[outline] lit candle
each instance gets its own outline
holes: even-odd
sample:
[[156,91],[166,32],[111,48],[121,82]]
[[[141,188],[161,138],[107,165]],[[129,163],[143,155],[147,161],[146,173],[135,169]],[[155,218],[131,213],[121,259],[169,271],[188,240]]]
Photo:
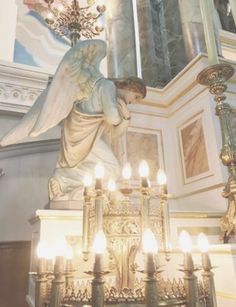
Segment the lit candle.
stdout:
[[54,269],[54,273],[60,273],[64,272],[64,258],[66,250],[67,244],[66,240],[64,236],[59,236],[61,237],[58,237],[55,243],[54,252],[55,250],[55,260]]
[[115,182],[111,177],[108,182],[108,186],[107,187],[110,192],[115,192],[116,190],[116,183]]
[[202,264],[203,270],[202,274],[203,282],[205,286],[208,291],[208,295],[206,299],[206,305],[210,307],[218,306],[217,305],[216,294],[214,280],[214,275],[211,271],[212,267],[209,255],[208,253],[209,249],[209,244],[206,236],[202,233],[198,235],[198,246],[201,252],[202,260]]
[[96,229],[97,231],[102,230],[103,220],[103,203],[102,184],[102,180],[104,176],[104,168],[103,164],[99,162],[96,166],[95,169],[95,176],[96,180],[95,187],[96,192],[95,203],[95,213],[96,225]]
[[202,19],[204,31],[206,45],[208,57],[209,62],[211,65],[219,63],[218,54],[215,35],[214,27],[213,14],[215,9],[214,7],[213,0],[200,0],[200,4]]
[[92,176],[88,174],[86,174],[83,180],[84,188],[84,196],[87,197],[89,193],[89,188],[91,187],[92,183]]
[[142,200],[141,207],[142,227],[143,231],[144,230],[149,227],[149,203],[150,199],[149,190],[150,184],[148,178],[149,172],[149,168],[147,162],[144,160],[143,159],[139,166],[139,174],[141,178],[141,189],[142,197],[141,202]]
[[105,253],[107,244],[106,238],[104,232],[101,230],[96,233],[93,245],[93,250],[95,254],[94,271],[94,273],[99,273],[103,272],[103,254]]
[[130,180],[132,173],[132,171],[130,163],[126,162],[122,170],[122,176],[123,178],[121,187],[120,191],[127,197],[128,195],[132,193],[132,190],[130,186]]
[[89,226],[89,209],[90,203],[89,188],[91,187],[92,183],[92,178],[91,176],[87,174],[84,178],[83,182],[84,184],[84,195],[83,214],[83,234],[82,239],[83,251],[85,256],[85,260],[87,259],[88,247],[88,243],[89,229],[88,224]]
[[132,171],[130,163],[126,162],[122,170],[122,176],[124,180],[124,183],[128,183],[129,185],[129,181],[131,177],[132,173]]
[[74,254],[73,249],[71,246],[72,245],[67,244],[65,255],[66,261],[66,271],[72,271],[73,269],[73,258]]
[[157,173],[157,181],[160,186],[160,194],[165,194],[167,193],[166,186],[167,178],[165,173],[163,169],[160,168]]
[[37,246],[37,254],[38,258],[37,267],[37,274],[41,274],[46,272],[47,269],[46,264],[46,256],[45,258],[46,252],[46,243],[42,241],[40,241]]
[[158,247],[157,242],[153,233],[151,230],[152,229],[147,228],[143,233],[142,240],[143,250],[146,255],[146,272],[148,273],[152,273],[156,271],[156,267],[153,256],[155,253],[156,255],[158,251]]
[[202,233],[200,233],[198,237],[198,246],[201,252],[202,258],[202,266],[204,270],[210,270],[212,268],[211,263],[208,252],[209,250],[209,244],[206,236]]
[[101,162],[97,163],[97,164],[95,168],[95,176],[96,180],[95,187],[96,190],[101,190],[102,188],[102,180],[104,176],[104,172],[105,172],[103,164]]
[[161,219],[163,227],[163,239],[164,249],[167,261],[170,260],[171,243],[170,240],[170,231],[169,212],[169,208],[167,198],[167,190],[166,186],[167,178],[165,172],[160,168],[157,173],[157,181],[160,186],[160,201],[161,215]]
[[111,202],[114,202],[115,193],[116,189],[116,184],[115,182],[111,177],[108,182],[107,188],[109,192],[109,197]]
[[184,269],[187,271],[192,271],[194,270],[194,266],[192,257],[191,253],[192,245],[192,241],[190,235],[184,230],[182,230],[179,239],[181,248],[184,254]]
[[142,160],[139,166],[139,174],[141,178],[141,187],[144,188],[148,188],[149,186],[148,178],[149,174],[149,168],[147,162],[144,160]]

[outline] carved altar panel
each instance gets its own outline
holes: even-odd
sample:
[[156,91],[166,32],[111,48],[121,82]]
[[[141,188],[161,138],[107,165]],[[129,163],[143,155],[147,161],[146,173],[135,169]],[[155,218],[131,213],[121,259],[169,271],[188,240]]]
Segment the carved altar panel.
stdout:
[[178,130],[181,156],[184,181],[185,184],[207,177],[211,174],[206,142],[204,125],[203,116],[203,112],[192,117],[180,126]]

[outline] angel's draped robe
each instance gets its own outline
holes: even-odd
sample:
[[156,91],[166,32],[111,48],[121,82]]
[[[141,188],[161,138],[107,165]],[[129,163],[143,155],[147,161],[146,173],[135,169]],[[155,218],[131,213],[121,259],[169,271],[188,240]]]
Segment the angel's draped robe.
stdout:
[[62,134],[59,157],[53,177],[51,179],[56,179],[60,184],[61,189],[63,193],[70,193],[70,199],[76,198],[76,191],[79,186],[81,189],[84,176],[88,173],[93,175],[96,163],[100,160],[104,165],[105,169],[105,173],[107,177],[111,176],[115,179],[119,176],[120,168],[119,164],[111,149],[110,140],[115,137],[120,135],[127,129],[128,121],[123,118],[119,111],[118,106],[117,93],[115,85],[109,79],[101,78],[95,84],[90,95],[87,99],[75,102],[72,110],[68,116],[63,122]]

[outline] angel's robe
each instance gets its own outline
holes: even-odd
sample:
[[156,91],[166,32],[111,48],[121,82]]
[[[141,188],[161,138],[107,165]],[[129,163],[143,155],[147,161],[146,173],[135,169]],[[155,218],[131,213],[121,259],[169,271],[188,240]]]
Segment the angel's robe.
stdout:
[[83,177],[88,173],[93,174],[97,161],[103,162],[107,177],[112,176],[115,180],[119,175],[120,171],[120,167],[118,162],[112,151],[110,142],[108,141],[122,134],[127,128],[128,124],[128,120],[124,119],[122,115],[119,111],[118,105],[117,92],[115,85],[109,79],[101,78],[95,84],[90,95],[87,99],[75,102],[72,110],[68,116],[63,122],[62,135],[60,147],[60,151],[56,169],[51,180],[55,179],[60,183],[60,187],[63,193],[72,193],[69,198],[74,199],[76,193],[75,191],[78,187],[82,187]]

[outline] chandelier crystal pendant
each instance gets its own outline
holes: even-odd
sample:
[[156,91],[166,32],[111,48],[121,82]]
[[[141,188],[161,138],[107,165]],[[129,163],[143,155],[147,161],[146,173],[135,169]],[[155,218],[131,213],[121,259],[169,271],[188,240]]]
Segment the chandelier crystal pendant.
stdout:
[[98,25],[98,19],[102,16],[106,9],[106,6],[102,4],[97,4],[95,10],[95,0],[87,0],[85,6],[80,6],[79,0],[72,0],[68,1],[60,0],[44,0],[39,3],[33,6],[33,9],[42,16],[49,28],[59,36],[68,38],[70,40],[71,46],[74,46],[79,40],[82,36],[88,39],[90,39],[99,34],[104,30],[103,26]]

